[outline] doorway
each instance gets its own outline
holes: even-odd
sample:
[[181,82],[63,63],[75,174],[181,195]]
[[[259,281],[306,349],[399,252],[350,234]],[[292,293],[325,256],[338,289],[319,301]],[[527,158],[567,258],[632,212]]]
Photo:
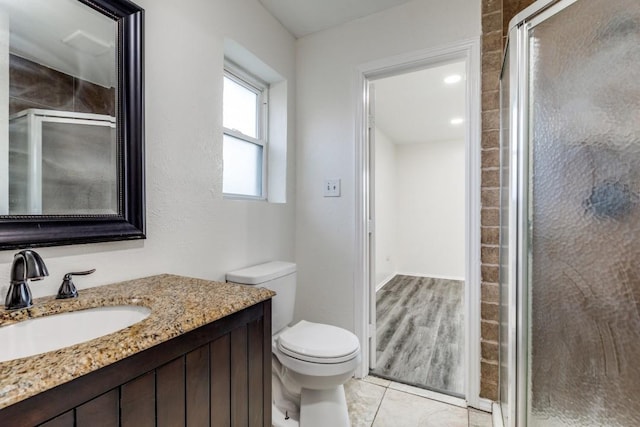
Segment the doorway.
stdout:
[[[479,398],[480,331],[479,200],[479,48],[476,40],[442,48],[367,64],[359,69],[360,86],[364,94],[358,125],[357,160],[358,182],[357,240],[361,257],[356,277],[356,316],[361,316],[355,329],[363,344],[363,363],[358,376],[374,375],[426,389],[464,398],[470,406],[487,409],[488,403]],[[453,113],[445,107],[456,83],[461,91],[462,105]],[[424,87],[435,86],[435,77],[446,92],[441,99]],[[409,91],[394,101],[384,101],[385,93],[398,94],[403,90]],[[446,136],[445,127],[457,127],[455,136]],[[458,199],[455,203],[445,205],[446,199]],[[433,120],[444,122],[441,129]],[[417,96],[427,91],[426,99]],[[388,123],[385,116],[398,123]],[[441,364],[453,360],[449,367]],[[459,221],[448,221],[457,216]]]
[[372,179],[370,188],[371,214],[376,225],[372,238],[372,275],[376,298],[372,300],[376,316],[376,352],[370,360],[370,374],[391,380],[460,397],[464,396],[464,326],[463,317],[465,253],[464,246],[465,178],[465,62],[457,61],[369,81],[370,127],[370,167]]

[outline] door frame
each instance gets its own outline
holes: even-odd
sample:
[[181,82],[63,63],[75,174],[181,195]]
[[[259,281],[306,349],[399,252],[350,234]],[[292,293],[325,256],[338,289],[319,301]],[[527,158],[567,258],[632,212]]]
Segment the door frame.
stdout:
[[480,286],[481,282],[480,265],[480,215],[481,211],[480,196],[481,183],[480,56],[480,38],[473,38],[431,49],[416,51],[362,64],[355,71],[354,81],[356,110],[355,123],[355,190],[356,262],[354,274],[354,306],[355,332],[362,346],[362,361],[356,372],[358,379],[368,375],[370,363],[370,336],[375,332],[375,324],[371,324],[371,298],[376,289],[371,277],[370,231],[374,228],[369,218],[370,193],[372,188],[370,179],[372,175],[368,139],[368,83],[372,80],[455,61],[464,61],[466,65],[466,115],[468,119],[465,124],[465,198],[466,202],[465,223],[465,375],[465,398],[469,406],[491,411],[491,401],[479,397],[480,389],[481,330],[480,325]]

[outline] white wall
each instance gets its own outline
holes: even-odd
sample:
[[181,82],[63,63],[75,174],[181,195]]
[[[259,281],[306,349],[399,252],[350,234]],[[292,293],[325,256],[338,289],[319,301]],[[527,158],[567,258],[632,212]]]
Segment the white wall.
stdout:
[[376,128],[375,151],[375,281],[377,288],[396,274],[404,274],[465,280],[465,140],[433,142],[417,144],[395,144],[380,130]]
[[[225,271],[273,259],[294,260],[294,225],[295,221],[293,120],[288,121],[288,153],[287,204],[222,200],[222,79],[224,38],[229,37],[245,47],[288,80],[289,117],[294,118],[295,58],[295,39],[255,0],[194,0],[186,2],[163,0],[136,0],[145,10],[147,236],[147,240],[47,248],[38,249],[49,269],[50,277],[31,286],[34,296],[55,294],[65,272],[97,267],[97,273],[75,280],[79,288],[106,284],[121,280],[166,272],[212,279],[223,279]],[[0,255],[0,292],[4,295],[8,286],[10,265],[14,251],[2,251]]]
[[397,192],[397,267],[399,273],[464,280],[465,272],[465,147],[464,140],[411,144],[396,144]]
[[397,273],[397,223],[398,208],[397,203],[397,195],[398,187],[396,182],[397,177],[396,145],[377,127],[375,133],[375,215],[375,281],[376,287],[383,285]]
[[[337,325],[354,331],[355,218],[355,159],[356,69],[361,64],[405,53],[441,46],[458,41],[481,36],[480,0],[415,0],[404,5],[381,12],[344,25],[305,37],[297,41],[297,171],[296,253],[299,281],[296,316]],[[342,178],[342,198],[322,198],[322,181],[326,178]]]

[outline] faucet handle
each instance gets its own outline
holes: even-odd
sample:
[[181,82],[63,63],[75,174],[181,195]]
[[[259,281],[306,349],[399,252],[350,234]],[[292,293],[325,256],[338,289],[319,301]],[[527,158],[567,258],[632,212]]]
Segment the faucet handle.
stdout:
[[78,272],[71,272],[66,274],[65,277],[67,276],[84,275],[88,275],[93,273],[97,270],[96,269],[92,269],[90,270]]
[[57,294],[56,299],[61,299],[74,298],[78,296],[77,290],[72,280],[72,276],[77,275],[86,275],[94,273],[97,270],[95,269],[85,271],[77,272],[71,272],[64,275],[63,281],[59,289]]

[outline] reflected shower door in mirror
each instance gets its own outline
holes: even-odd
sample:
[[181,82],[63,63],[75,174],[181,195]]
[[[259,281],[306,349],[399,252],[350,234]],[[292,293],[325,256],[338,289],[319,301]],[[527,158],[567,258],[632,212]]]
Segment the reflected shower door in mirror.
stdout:
[[122,209],[119,173],[121,149],[117,136],[117,88],[118,80],[117,47],[118,21],[77,0],[0,0],[0,175],[0,216],[72,216],[119,215]]
[[118,214],[117,179],[117,149],[115,134],[115,117],[104,115],[33,109],[27,109],[10,117],[9,132],[9,215],[22,215],[111,214]]

